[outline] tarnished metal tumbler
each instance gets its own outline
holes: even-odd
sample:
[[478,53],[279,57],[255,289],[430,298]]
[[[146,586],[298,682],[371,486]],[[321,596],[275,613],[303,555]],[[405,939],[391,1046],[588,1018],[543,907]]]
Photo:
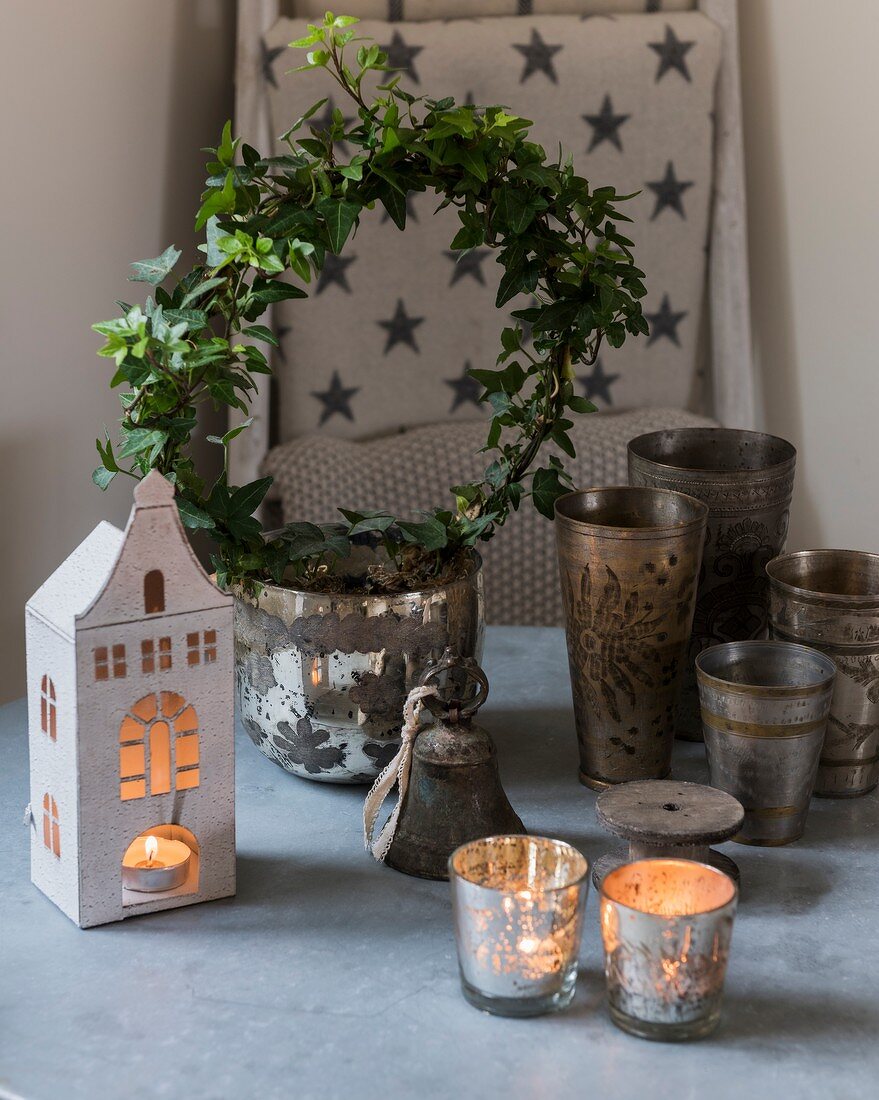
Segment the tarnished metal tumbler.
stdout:
[[694,667],[695,657],[702,648],[727,641],[766,637],[768,625],[768,587],[765,570],[767,562],[784,550],[796,459],[795,447],[784,439],[757,432],[719,428],[683,428],[649,433],[633,439],[628,446],[629,484],[670,489],[691,495],[709,505],[708,524],[687,666],[685,670],[678,717],[677,736],[689,740],[703,740]]
[[626,864],[604,876],[600,889],[600,914],[609,1007],[612,1021],[620,1028],[641,1038],[668,1041],[697,1039],[709,1034],[719,1023],[723,990],[737,901],[737,886],[724,872],[695,861],[671,859],[649,859]]
[[675,712],[692,622],[707,512],[706,504],[683,494],[653,488],[610,487],[585,490],[565,495],[556,502],[555,523],[575,718],[580,754],[580,781],[596,790],[631,780],[662,778],[669,772],[675,729]]
[[473,1006],[494,1014],[509,1016],[531,1016],[559,1010],[570,1003],[575,989],[584,909],[588,886],[586,859],[567,843],[541,837],[509,835],[474,840],[458,848],[449,859],[455,932],[463,994]]
[[853,797],[869,793],[879,782],[879,554],[829,549],[788,554],[775,559],[767,568],[770,584],[772,636],[810,645],[832,658],[838,670],[814,794],[827,797]]
[[732,840],[752,845],[781,846],[799,838],[803,833],[826,730],[836,671],[832,660],[815,649],[780,641],[755,640],[729,643],[708,648],[698,655],[696,666],[711,784],[739,799],[745,810],[744,824]]

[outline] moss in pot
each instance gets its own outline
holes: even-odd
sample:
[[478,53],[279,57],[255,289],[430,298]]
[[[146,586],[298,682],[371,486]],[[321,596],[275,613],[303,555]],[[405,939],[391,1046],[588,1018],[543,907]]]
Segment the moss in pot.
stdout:
[[[269,158],[233,139],[228,124],[211,161],[196,225],[206,230],[206,262],[175,278],[180,253],[170,247],[161,257],[135,264],[133,277],[157,288],[144,306],[121,303],[122,316],[94,326],[107,340],[100,354],[114,360],[113,386],[123,386],[119,442],[97,441],[102,463],[92,477],[103,489],[120,473],[139,479],[155,467],[174,483],[182,521],[212,538],[218,581],[238,594],[239,697],[244,718],[263,751],[296,774],[349,781],[374,778],[395,746],[404,694],[420,663],[452,644],[464,655],[478,655],[483,631],[478,543],[491,537],[527,496],[547,518],[570,481],[557,457],[538,464],[546,440],[573,457],[569,415],[593,411],[591,403],[573,392],[576,365],[593,363],[605,338],[614,347],[648,329],[639,304],[645,290],[627,238],[619,232],[618,197],[612,187],[592,188],[563,158],[553,160],[529,138],[529,122],[498,106],[481,107],[411,95],[401,88],[380,47],[355,37],[356,18],[329,14],[292,45],[306,52],[302,70],[325,70],[353,103],[357,117],[348,123],[337,110],[325,128],[308,123],[327,100],[320,101],[283,136],[290,152]],[[343,510],[343,526],[296,523],[266,534],[255,516],[272,479],[234,487],[225,472],[209,487],[193,465],[190,444],[200,402],[247,412],[255,375],[271,373],[259,343],[277,344],[259,318],[271,302],[308,296],[305,287],[321,271],[328,251],[339,255],[362,216],[380,203],[400,229],[405,229],[407,193],[426,190],[457,209],[460,225],[452,249],[494,248],[503,270],[495,302],[500,307],[522,292],[537,303],[514,312],[517,325],[504,330],[496,368],[471,370],[492,413],[487,432],[485,473],[479,481],[453,487],[449,505],[415,517]],[[251,422],[246,419],[214,441],[226,448]],[[354,155],[344,164],[335,157],[342,140]],[[526,349],[520,320],[531,326],[532,347]]]

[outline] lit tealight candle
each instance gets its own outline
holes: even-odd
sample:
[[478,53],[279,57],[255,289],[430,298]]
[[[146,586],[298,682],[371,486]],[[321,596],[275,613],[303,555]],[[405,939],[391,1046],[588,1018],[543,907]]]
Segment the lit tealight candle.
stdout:
[[562,842],[538,837],[511,835],[476,840],[456,849],[449,861],[458,954],[464,996],[478,1008],[500,1015],[533,1015],[565,1007],[572,998],[576,981],[583,911],[587,887],[587,862],[577,850]]
[[727,875],[709,865],[682,859],[648,859],[628,863],[607,874],[602,881],[600,907],[609,1006],[612,1021],[623,1030],[644,1038],[667,1040],[695,1039],[711,1033],[719,1022],[723,987],[737,901],[737,887]]
[[148,835],[136,838],[123,857],[123,886],[129,890],[148,893],[162,892],[175,889],[186,882],[192,852],[184,842]]

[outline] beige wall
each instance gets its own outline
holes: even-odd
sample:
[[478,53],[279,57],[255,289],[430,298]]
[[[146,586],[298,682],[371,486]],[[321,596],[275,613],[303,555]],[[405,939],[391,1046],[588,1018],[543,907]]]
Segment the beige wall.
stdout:
[[203,145],[215,144],[224,120],[232,115],[233,0],[80,0],[75,4],[6,0],[0,6],[0,106],[3,144],[0,203],[3,214],[3,271],[0,295],[0,521],[5,529],[0,537],[0,702],[24,693],[23,604],[31,592],[102,517],[122,524],[130,504],[130,486],[115,483],[105,496],[90,483],[95,437],[118,418],[116,395],[106,389],[107,363],[94,355],[99,342],[89,323],[114,316],[114,299],[139,294],[144,287],[126,283],[129,261],[155,255],[173,242],[194,260],[192,222],[203,177]]
[[767,429],[791,439],[800,451],[789,548],[833,545],[879,551],[879,209],[879,5],[875,0],[739,0],[751,263],[752,309]]

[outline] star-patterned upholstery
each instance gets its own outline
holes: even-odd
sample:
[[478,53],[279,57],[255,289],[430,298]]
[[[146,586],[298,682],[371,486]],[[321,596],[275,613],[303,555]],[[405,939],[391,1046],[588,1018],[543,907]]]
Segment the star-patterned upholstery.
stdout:
[[[651,335],[603,355],[577,378],[581,391],[606,412],[577,425],[576,483],[617,483],[625,479],[625,442],[641,430],[705,422],[705,284],[713,178],[712,120],[721,46],[720,28],[686,0],[443,0],[364,0],[355,10],[366,18],[359,29],[384,45],[414,91],[454,95],[460,102],[503,103],[534,120],[534,136],[550,150],[560,144],[574,155],[576,168],[594,182],[641,193],[629,204],[639,263],[648,272],[646,308]],[[408,204],[409,222],[403,235],[380,208],[365,218],[341,257],[330,257],[308,300],[281,304],[274,316],[281,347],[276,361],[275,440],[264,468],[275,476],[285,519],[332,520],[336,506],[387,507],[399,512],[443,503],[445,487],[477,474],[485,414],[468,368],[493,364],[501,330],[518,301],[498,312],[492,303],[500,271],[487,248],[457,256],[448,246],[457,229],[454,210],[434,214],[435,198],[418,194]],[[560,622],[551,526],[529,509],[522,509],[487,553],[487,616],[490,622]],[[320,84],[324,76],[284,77],[292,61],[284,48],[322,4],[295,0],[295,19],[283,18],[261,37],[260,56],[268,97],[270,132],[278,135],[316,99],[330,95],[315,124],[325,124],[333,107],[342,106],[337,89]]]

